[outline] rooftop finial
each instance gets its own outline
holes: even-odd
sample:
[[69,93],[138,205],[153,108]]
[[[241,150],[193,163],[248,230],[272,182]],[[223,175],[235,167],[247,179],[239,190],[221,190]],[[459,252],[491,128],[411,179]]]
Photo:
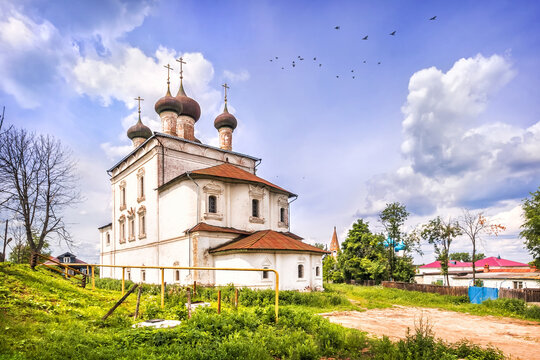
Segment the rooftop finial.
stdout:
[[183,75],[183,64],[186,64],[186,62],[182,60],[184,59],[181,57],[178,59],[175,60],[180,63],[180,77],[181,83],[182,85]]
[[222,85],[222,86],[224,89],[224,101],[226,105],[227,102],[227,89],[231,88],[225,83],[225,84]]
[[170,89],[170,71],[175,69],[171,68],[173,67],[170,67],[170,64],[165,65],[167,66],[163,66],[168,69],[167,76],[167,83],[168,87],[167,94],[169,96],[171,96]]
[[138,110],[139,120],[141,120],[141,101],[144,101],[144,99],[139,96],[138,97],[134,99],[138,101]]
[[226,83],[221,86],[224,88],[224,104],[225,102],[224,108],[224,112],[228,112],[227,105],[227,90],[230,88]]

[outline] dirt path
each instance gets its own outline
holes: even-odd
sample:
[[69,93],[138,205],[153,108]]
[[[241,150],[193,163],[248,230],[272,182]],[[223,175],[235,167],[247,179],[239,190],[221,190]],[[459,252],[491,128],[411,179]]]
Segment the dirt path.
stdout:
[[333,322],[352,328],[356,328],[378,336],[385,335],[394,340],[405,337],[407,328],[414,329],[415,324],[422,316],[428,319],[434,330],[435,336],[449,342],[456,342],[464,338],[479,345],[486,345],[490,344],[500,349],[507,355],[524,360],[540,360],[540,324],[533,322],[508,318],[501,318],[490,316],[478,316],[430,308],[422,308],[396,306],[392,308],[380,309],[374,309],[363,312],[353,311],[320,314]]

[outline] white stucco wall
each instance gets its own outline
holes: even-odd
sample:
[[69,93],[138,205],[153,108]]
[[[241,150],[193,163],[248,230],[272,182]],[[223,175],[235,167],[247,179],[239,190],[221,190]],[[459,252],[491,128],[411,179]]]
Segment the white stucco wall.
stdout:
[[[279,286],[280,290],[323,290],[322,273],[322,256],[302,253],[290,253],[262,252],[260,253],[237,253],[214,255],[214,263],[216,267],[262,268],[268,267],[277,270],[280,276],[280,282]],[[242,286],[254,288],[273,288],[275,285],[275,278],[273,273],[269,273],[269,279],[263,279],[262,272],[239,272],[231,276],[225,272],[216,272],[215,285],[222,285],[233,284],[236,286]],[[304,265],[304,278],[298,278],[298,264]],[[319,269],[320,276],[315,276],[317,265]]]

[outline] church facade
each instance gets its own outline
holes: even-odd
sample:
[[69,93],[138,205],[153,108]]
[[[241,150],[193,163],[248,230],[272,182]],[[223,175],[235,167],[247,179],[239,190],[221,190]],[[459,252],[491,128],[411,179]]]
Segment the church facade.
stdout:
[[[204,267],[268,268],[277,270],[280,275],[280,289],[322,290],[322,257],[326,251],[302,242],[302,238],[290,232],[289,202],[296,194],[256,176],[256,166],[261,162],[258,158],[232,151],[232,136],[237,124],[236,118],[228,112],[226,94],[224,111],[215,120],[214,124],[219,133],[220,143],[219,148],[203,144],[194,136],[194,127],[200,116],[200,105],[185,94],[181,76],[181,83],[177,96],[172,96],[170,91],[154,105],[162,121],[162,132],[153,132],[140,120],[140,106],[138,122],[128,130],[128,137],[133,141],[134,149],[108,171],[111,176],[112,212],[111,224],[100,227],[100,264],[126,266],[125,278],[138,282],[160,283],[160,271],[156,269],[130,269],[129,266],[181,266]],[[272,272],[245,272],[201,270],[165,270],[166,283],[190,284],[194,281],[202,285],[223,285],[232,284],[254,288],[273,288],[275,279]],[[100,271],[103,277],[122,278],[122,269],[102,267]]]

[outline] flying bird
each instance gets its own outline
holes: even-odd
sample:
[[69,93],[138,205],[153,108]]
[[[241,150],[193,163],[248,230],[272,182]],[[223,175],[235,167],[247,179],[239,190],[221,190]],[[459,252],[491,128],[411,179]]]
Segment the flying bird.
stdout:
[[284,67],[281,67],[282,70],[284,70]]
[[351,70],[351,72],[354,72],[354,70]]
[[272,59],[268,60],[271,62],[274,60]]
[[437,16],[434,16],[432,17],[428,20],[433,20],[431,21],[436,20]]
[[316,57],[314,57],[313,60],[316,61]]
[[367,34],[366,36],[361,39],[363,40],[367,40],[368,38]]
[[352,79],[355,79],[355,76],[352,76]]
[[340,26],[334,26],[336,27],[333,29],[338,30],[340,29]]
[[394,31],[389,34],[390,35],[394,36],[396,33],[396,31]]
[[276,59],[278,59],[277,55],[275,58]]
[[321,65],[323,64],[319,64],[319,67],[323,66]]
[[336,78],[339,78],[339,75],[336,75]]
[[364,60],[363,62],[365,65],[366,61],[366,60]]
[[378,62],[378,65],[382,64],[380,63],[382,62]]

